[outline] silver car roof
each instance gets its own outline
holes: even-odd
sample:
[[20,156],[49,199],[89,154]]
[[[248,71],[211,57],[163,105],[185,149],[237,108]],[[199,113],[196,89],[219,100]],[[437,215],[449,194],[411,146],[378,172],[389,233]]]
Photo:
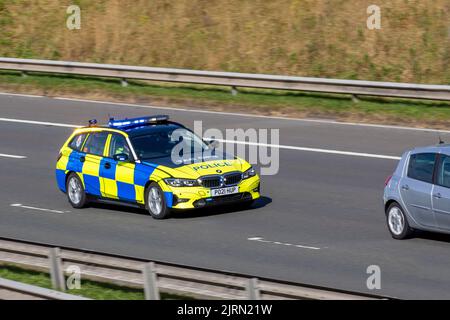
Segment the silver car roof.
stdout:
[[440,144],[442,145],[437,145],[424,147],[420,147],[412,149],[411,152],[412,154],[421,153],[442,153],[448,155],[450,155],[450,144]]

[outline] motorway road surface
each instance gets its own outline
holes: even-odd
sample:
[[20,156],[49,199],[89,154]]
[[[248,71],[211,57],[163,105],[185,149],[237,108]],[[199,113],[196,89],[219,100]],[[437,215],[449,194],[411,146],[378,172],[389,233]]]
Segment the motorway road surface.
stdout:
[[[382,203],[384,179],[394,171],[397,161],[392,159],[280,149],[280,170],[277,175],[263,177],[262,192],[264,197],[251,210],[215,209],[176,214],[171,220],[157,221],[141,210],[119,206],[95,204],[86,209],[76,210],[69,205],[64,194],[57,190],[54,175],[54,167],[59,148],[73,129],[69,127],[6,121],[0,121],[0,236],[36,241],[209,268],[231,271],[265,277],[404,298],[450,298],[450,236],[424,233],[408,241],[394,241],[386,229]],[[2,94],[0,98],[0,118],[38,121],[62,124],[84,125],[93,117],[104,123],[110,115],[118,118],[156,114],[168,114],[175,120],[192,127],[194,120],[203,120],[203,128],[280,128],[280,145],[368,153],[383,156],[399,156],[407,149],[417,145],[435,144],[438,140],[436,132],[398,128],[335,124],[329,122],[292,120],[216,113],[186,111]],[[370,264],[381,267],[381,290],[370,291],[366,286],[367,268]],[[450,133],[443,133],[442,138],[450,141]]]

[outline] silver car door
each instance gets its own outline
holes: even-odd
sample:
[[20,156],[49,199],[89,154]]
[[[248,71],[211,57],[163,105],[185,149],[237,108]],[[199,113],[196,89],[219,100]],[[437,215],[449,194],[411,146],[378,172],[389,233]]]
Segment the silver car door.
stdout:
[[435,215],[437,227],[443,229],[450,230],[450,156],[441,154],[438,162],[436,174],[436,184],[433,189],[432,196],[432,202],[433,210]]
[[407,210],[416,222],[422,225],[432,227],[436,226],[432,204],[431,195],[433,186],[432,181],[436,157],[436,153],[418,153],[410,155],[406,173],[399,183],[400,192],[403,202]]

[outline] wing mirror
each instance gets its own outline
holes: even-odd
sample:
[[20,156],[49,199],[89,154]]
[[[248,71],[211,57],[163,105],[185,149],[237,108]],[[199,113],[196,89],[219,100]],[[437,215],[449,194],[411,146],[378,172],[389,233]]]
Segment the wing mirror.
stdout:
[[127,154],[123,153],[120,153],[115,155],[114,154],[113,159],[119,162],[124,162],[129,160],[129,158]]
[[207,144],[209,148],[214,149],[218,148],[220,144],[219,141],[211,139],[209,140],[204,140],[206,144]]

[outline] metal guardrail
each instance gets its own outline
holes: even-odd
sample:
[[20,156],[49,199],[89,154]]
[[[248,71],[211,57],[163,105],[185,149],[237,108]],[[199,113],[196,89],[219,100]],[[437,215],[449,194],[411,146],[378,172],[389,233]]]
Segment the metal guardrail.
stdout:
[[121,65],[86,63],[63,61],[5,58],[0,58],[0,69],[27,72],[37,72],[67,74],[121,78],[123,85],[127,84],[126,79],[134,79],[212,85],[229,86],[233,88],[232,92],[237,93],[236,88],[241,87],[315,92],[345,94],[349,94],[353,96],[363,95],[404,98],[436,100],[443,100],[450,101],[450,85],[431,85],[402,83],[367,81],[330,79],[258,74],[205,71],[165,68],[144,67]]
[[39,287],[27,284],[6,279],[0,278],[0,299],[17,300],[91,300],[86,298],[57,291]]
[[326,300],[356,300],[387,299],[391,298],[380,296],[319,287],[303,284],[266,279],[220,271],[215,271],[161,262],[150,262],[146,260],[70,248],[56,248],[50,245],[34,243],[18,240],[0,239],[0,263],[16,265],[46,272],[50,272],[54,289],[65,290],[65,276],[72,274],[66,270],[73,270],[73,266],[79,267],[81,278],[86,279],[144,289],[146,300],[156,300],[160,298],[160,292],[175,294],[201,299],[247,299],[251,300],[268,299],[303,299]]

